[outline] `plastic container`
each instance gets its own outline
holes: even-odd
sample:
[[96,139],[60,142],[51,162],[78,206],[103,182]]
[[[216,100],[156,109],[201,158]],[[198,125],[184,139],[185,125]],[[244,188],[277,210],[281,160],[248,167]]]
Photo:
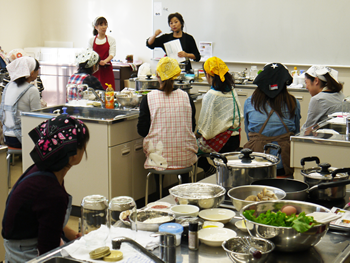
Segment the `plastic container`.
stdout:
[[298,72],[297,67],[294,67],[294,71],[293,69],[291,76],[292,74],[293,80],[293,84],[298,84],[298,76],[299,76]]
[[159,232],[163,232],[170,233],[176,235],[176,246],[180,246],[181,244],[181,236],[183,231],[183,227],[181,224],[175,223],[167,223],[159,226]]
[[106,83],[107,88],[105,92],[105,108],[108,109],[114,109],[114,91],[111,84]]

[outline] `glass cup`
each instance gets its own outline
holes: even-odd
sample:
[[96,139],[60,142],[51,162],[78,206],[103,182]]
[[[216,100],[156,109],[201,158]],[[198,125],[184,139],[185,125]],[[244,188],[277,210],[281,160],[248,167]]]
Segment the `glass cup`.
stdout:
[[[118,226],[118,221],[120,220],[120,216],[122,212],[129,210],[130,212],[129,217],[132,213],[134,216],[133,220],[136,222],[136,218],[137,208],[136,203],[132,197],[126,196],[118,196],[120,197],[115,197],[110,201],[108,209],[108,224],[110,228],[111,233],[113,233],[113,228]],[[130,222],[128,218],[127,218],[122,221],[126,220]],[[134,229],[132,230],[136,230],[138,229]]]
[[81,206],[81,214],[82,218],[81,222],[81,228],[83,237],[86,242],[86,246],[91,250],[99,247],[105,246],[106,239],[108,239],[109,231],[107,224],[108,201],[105,196],[99,195],[91,195],[83,198]]
[[66,87],[66,101],[67,103],[71,103],[75,104],[74,103],[77,99],[77,85],[75,84],[68,84]]

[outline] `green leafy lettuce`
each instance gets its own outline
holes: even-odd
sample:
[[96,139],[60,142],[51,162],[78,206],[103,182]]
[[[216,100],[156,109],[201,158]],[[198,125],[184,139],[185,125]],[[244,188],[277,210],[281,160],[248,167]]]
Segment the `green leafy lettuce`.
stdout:
[[298,216],[294,214],[288,216],[284,213],[280,211],[274,212],[270,210],[264,213],[259,214],[257,218],[255,215],[255,210],[247,210],[243,212],[244,217],[249,220],[257,223],[274,226],[283,227],[291,227],[298,232],[302,233],[307,231],[317,223],[312,216],[305,216],[305,212],[301,212]]

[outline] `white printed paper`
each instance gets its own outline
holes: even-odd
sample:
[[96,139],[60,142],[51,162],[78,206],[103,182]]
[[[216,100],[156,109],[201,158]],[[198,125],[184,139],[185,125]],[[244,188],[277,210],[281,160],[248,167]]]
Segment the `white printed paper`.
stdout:
[[167,56],[172,58],[176,59],[179,63],[184,61],[186,60],[183,56],[181,59],[178,55],[179,52],[182,51],[182,47],[179,39],[175,39],[177,40],[174,40],[164,43],[164,46],[166,50]]
[[160,2],[154,2],[154,16],[162,16],[162,3]]
[[212,57],[212,42],[201,42],[203,41],[199,42],[199,51],[201,56],[201,60],[206,60],[211,57]]

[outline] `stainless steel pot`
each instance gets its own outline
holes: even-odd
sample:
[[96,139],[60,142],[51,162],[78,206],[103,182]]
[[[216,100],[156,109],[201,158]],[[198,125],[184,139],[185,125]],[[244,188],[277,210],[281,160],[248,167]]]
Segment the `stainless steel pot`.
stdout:
[[[333,167],[328,163],[320,163],[319,157],[314,156],[310,157],[306,157],[301,159],[301,164],[303,168],[300,173],[304,176],[304,182],[308,184],[311,188],[316,185],[324,183],[337,182],[342,182],[349,179],[350,168],[344,168],[338,169]],[[321,200],[327,200],[329,201],[339,199],[343,199],[346,195],[346,184],[342,185],[325,189],[320,189],[317,191],[311,191],[309,194],[310,199]],[[305,163],[315,161],[318,166],[306,169],[305,168]]]
[[[223,186],[227,191],[233,187],[244,185],[248,185],[257,180],[271,178],[276,178],[277,172],[277,165],[280,161],[279,154],[280,156],[281,149],[278,145],[272,144],[268,144],[264,146],[264,153],[254,152],[249,149],[244,149],[239,152],[234,152],[221,154],[215,153],[211,153],[210,156],[217,168],[216,180],[217,184]],[[275,148],[278,152],[278,156],[265,153],[268,148]]]
[[140,90],[157,89],[160,87],[160,84],[157,78],[151,78],[151,76],[147,76],[147,78],[137,78],[135,81],[136,85],[135,87],[137,91]]
[[175,80],[174,83],[174,88],[179,88],[187,92],[188,94],[189,92],[189,91],[192,87],[191,88],[191,84],[195,81],[192,79],[188,81],[180,79],[179,80]]

